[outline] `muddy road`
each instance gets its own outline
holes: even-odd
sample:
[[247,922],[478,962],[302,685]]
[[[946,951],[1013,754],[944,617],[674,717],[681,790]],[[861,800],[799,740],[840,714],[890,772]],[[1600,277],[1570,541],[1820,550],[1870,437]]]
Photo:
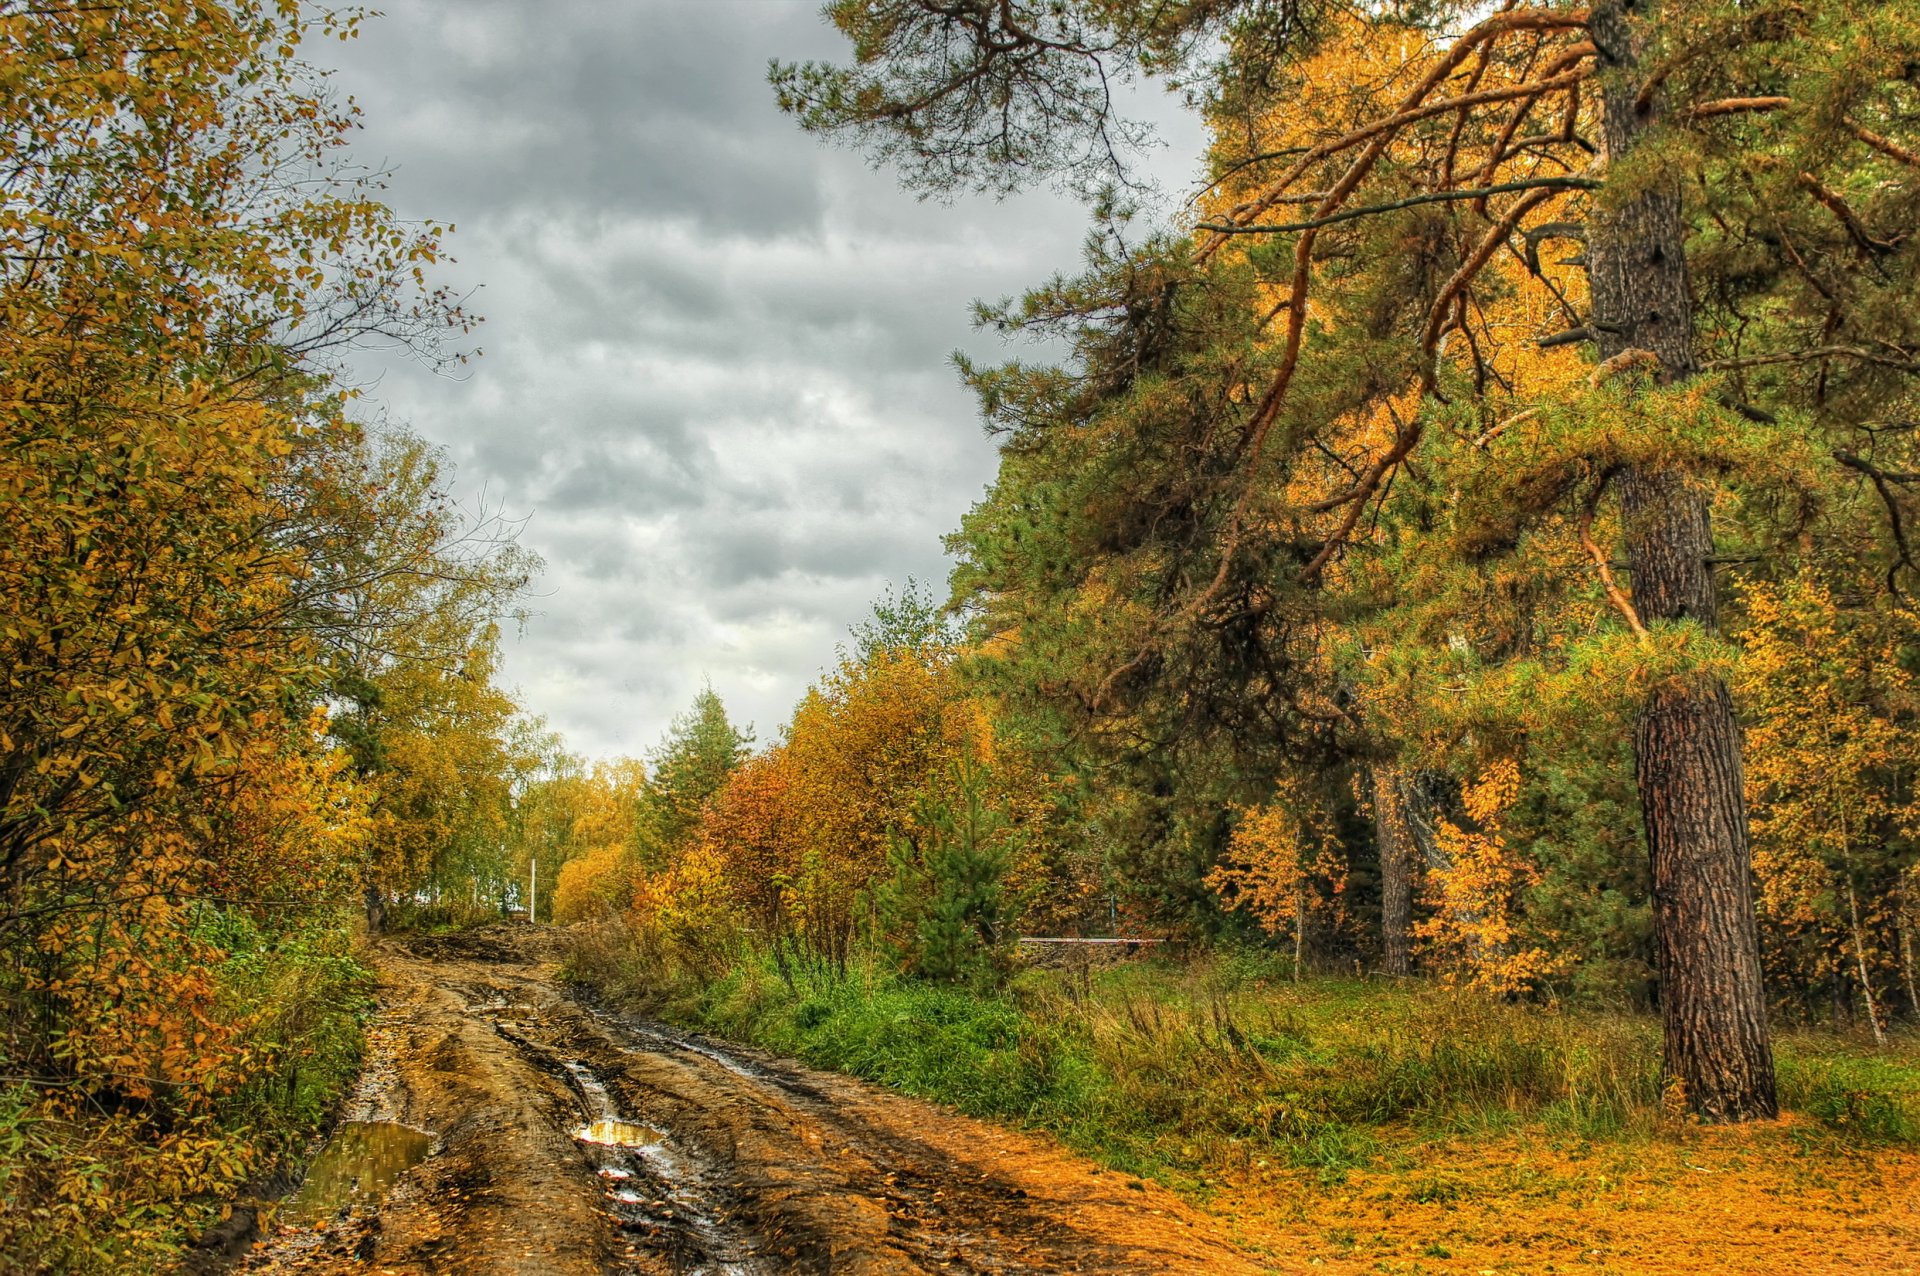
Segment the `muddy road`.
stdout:
[[1229,1247],[1199,1215],[1157,1187],[1098,1169],[1040,1140],[756,1053],[593,1009],[572,998],[553,976],[560,940],[552,932],[500,928],[464,937],[383,944],[376,956],[383,986],[367,1071],[348,1111],[358,1163],[334,1169],[358,1193],[318,1194],[283,1208],[241,1271],[279,1275],[366,1272],[586,1276],[612,1272],[768,1276],[777,1273],[1205,1273],[1229,1276],[1275,1270]]

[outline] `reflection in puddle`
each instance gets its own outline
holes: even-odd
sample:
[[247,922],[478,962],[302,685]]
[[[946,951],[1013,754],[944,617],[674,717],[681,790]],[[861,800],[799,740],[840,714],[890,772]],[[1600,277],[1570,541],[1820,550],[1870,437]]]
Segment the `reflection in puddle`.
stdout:
[[638,1244],[664,1256],[678,1276],[760,1276],[765,1270],[752,1255],[750,1239],[738,1233],[703,1195],[700,1168],[672,1145],[663,1129],[624,1119],[602,1081],[582,1060],[562,1060],[590,1121],[572,1131],[592,1168],[602,1180],[606,1198],[622,1229]]
[[309,1168],[300,1189],[279,1208],[280,1221],[306,1226],[327,1220],[349,1205],[377,1198],[400,1174],[426,1157],[432,1143],[431,1135],[396,1122],[344,1122]]
[[660,1142],[660,1132],[647,1126],[610,1118],[597,1120],[573,1130],[573,1138],[585,1143],[616,1147],[640,1147]]

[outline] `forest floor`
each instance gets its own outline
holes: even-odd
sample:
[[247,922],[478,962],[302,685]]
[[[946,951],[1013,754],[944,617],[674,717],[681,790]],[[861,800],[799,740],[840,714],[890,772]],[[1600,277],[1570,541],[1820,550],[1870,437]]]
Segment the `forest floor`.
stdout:
[[560,940],[543,929],[496,927],[463,935],[385,941],[374,950],[382,1008],[370,1034],[368,1064],[342,1131],[412,1128],[424,1158],[380,1184],[366,1167],[347,1166],[345,1178],[371,1190],[323,1203],[321,1216],[302,1226],[284,1206],[240,1270],[282,1276],[346,1273],[440,1273],[566,1276],[622,1272],[723,1274],[977,1272],[1234,1273],[1306,1269],[1254,1261],[1221,1239],[1221,1225],[1156,1185],[1074,1157],[1044,1138],[985,1124],[851,1080],[655,1024],[604,1013],[575,999],[556,977]]

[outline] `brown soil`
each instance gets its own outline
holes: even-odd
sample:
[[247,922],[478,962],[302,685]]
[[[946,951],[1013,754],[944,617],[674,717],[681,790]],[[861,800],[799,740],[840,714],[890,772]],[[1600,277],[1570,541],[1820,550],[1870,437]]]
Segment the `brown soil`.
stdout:
[[[492,1273],[533,1276],[626,1272],[758,1276],[763,1273],[1077,1272],[1234,1275],[1270,1271],[1222,1241],[1209,1221],[1156,1186],[1096,1168],[1046,1142],[752,1051],[600,1012],[573,999],[553,976],[558,940],[544,929],[499,927],[463,937],[381,944],[382,1013],[372,1032],[370,1064],[347,1117],[401,1122],[433,1133],[435,1150],[374,1203],[355,1207],[315,1229],[277,1228],[243,1267],[257,1273]],[[592,1120],[622,1120],[627,1147],[580,1142],[573,1132]]]

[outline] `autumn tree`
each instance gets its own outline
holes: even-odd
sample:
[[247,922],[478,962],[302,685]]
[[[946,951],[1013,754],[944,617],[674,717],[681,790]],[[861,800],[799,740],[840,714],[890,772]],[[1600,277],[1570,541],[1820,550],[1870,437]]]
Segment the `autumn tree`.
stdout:
[[[1905,565],[1900,471],[1863,454],[1916,368],[1914,319],[1901,302],[1913,275],[1914,144],[1905,135],[1918,24],[1909,6],[1686,5],[1386,6],[1378,9],[1252,1],[1187,6],[843,0],[828,12],[854,42],[854,66],[775,67],[782,102],[810,128],[859,136],[926,188],[1006,187],[1035,172],[1094,173],[1128,140],[1105,86],[1135,69],[1181,81],[1204,96],[1218,143],[1216,175],[1242,180],[1249,194],[1196,226],[1194,242],[1157,255],[1170,288],[1076,313],[1147,356],[1158,332],[1181,341],[1179,279],[1204,289],[1250,275],[1272,334],[1187,350],[1186,427],[1208,459],[1185,490],[1114,494],[1149,529],[1162,509],[1191,520],[1194,535],[1158,538],[1158,555],[1112,604],[1137,610],[1132,633],[1092,697],[1123,722],[1128,681],[1153,683],[1190,635],[1306,608],[1361,566],[1381,517],[1431,465],[1447,472],[1410,565],[1439,575],[1576,546],[1614,621],[1589,642],[1636,705],[1628,727],[1652,878],[1668,1073],[1695,1110],[1714,1120],[1769,1115],[1776,1109],[1752,906],[1738,725],[1715,650],[1725,541],[1763,559],[1852,470],[1885,492],[1896,569]],[[1582,380],[1530,395],[1498,376],[1487,353],[1518,341],[1591,353]],[[1518,261],[1556,300],[1527,330],[1489,326],[1500,261]],[[1305,106],[1330,58],[1376,59],[1387,49],[1385,73],[1347,79],[1341,97]],[[1294,480],[1330,456],[1347,474],[1332,490]],[[1124,562],[1136,540],[1096,548],[1094,563]],[[1129,374],[1124,406],[1152,408]],[[1571,241],[1584,251],[1557,261],[1548,246]],[[1055,399],[1086,386],[1063,378]]]
[[[339,28],[288,3],[198,6],[48,4],[0,7],[11,77],[0,100],[0,166],[8,185],[0,216],[0,356],[8,402],[0,476],[8,692],[0,709],[0,907],[8,925],[66,907],[64,872],[93,828],[123,836],[136,811],[205,784],[224,785],[253,740],[303,728],[321,663],[309,588],[327,554],[290,531],[309,489],[290,475],[308,441],[347,428],[323,369],[344,344],[376,333],[421,347],[465,324],[457,308],[423,282],[438,253],[438,226],[402,227],[339,158],[352,118],[331,107],[293,53],[302,37]],[[140,870],[165,858],[102,851],[113,874],[137,896]]]
[[1227,857],[1208,874],[1208,884],[1221,895],[1228,908],[1249,913],[1270,933],[1291,939],[1294,979],[1299,980],[1306,970],[1309,928],[1315,915],[1336,905],[1345,869],[1326,803],[1297,777],[1283,777],[1266,805],[1244,811],[1230,839]]
[[943,972],[978,967],[962,950],[991,931],[990,949],[1006,944],[1015,907],[1044,882],[1062,879],[1051,860],[1054,805],[1049,778],[1019,743],[1001,738],[986,703],[961,677],[954,628],[926,593],[911,584],[881,597],[870,616],[855,625],[836,665],[807,690],[775,744],[741,763],[705,804],[687,876],[694,891],[719,890],[763,943],[844,967],[862,936],[899,941],[919,954],[922,923],[937,933]]
[[722,863],[728,890],[752,924],[767,938],[780,935],[786,920],[789,887],[803,854],[798,833],[794,762],[783,744],[777,744],[746,759],[713,797],[702,816],[700,843]]
[[544,883],[550,907],[544,915],[536,898],[533,921],[547,914],[555,921],[568,922],[616,913],[632,905],[634,884],[643,872],[637,850],[641,812],[647,794],[645,765],[635,759],[602,760],[587,766],[562,754],[545,762],[539,773],[520,789],[514,802],[514,843],[519,874]]
[[1750,710],[1748,789],[1752,806],[1763,945],[1782,998],[1807,1005],[1821,989],[1859,1005],[1876,1040],[1884,1041],[1892,1004],[1916,1008],[1913,895],[1919,862],[1912,778],[1920,762],[1914,730],[1913,618],[1895,606],[1844,607],[1833,584],[1806,570],[1779,581],[1754,581],[1740,593],[1742,657],[1734,689]]
[[317,643],[333,713],[330,734],[351,754],[361,779],[374,792],[377,822],[364,885],[369,921],[378,929],[391,902],[423,891],[438,899],[453,892],[465,907],[500,907],[505,891],[507,825],[514,777],[523,764],[514,747],[514,702],[496,683],[500,620],[511,615],[539,562],[515,542],[516,527],[493,511],[464,509],[449,497],[444,454],[407,431],[386,427],[346,431],[323,446],[313,441],[297,452],[293,486],[306,494],[281,534],[304,547],[312,565],[300,588],[300,622]]
[[306,33],[333,26],[286,3],[194,7],[53,4],[0,9],[14,74],[1,101],[0,162],[9,194],[0,213],[0,364],[7,368],[6,548],[0,570],[13,604],[4,636],[13,681],[0,734],[0,853],[10,905],[42,865],[37,846],[202,774],[314,664],[303,589],[315,559],[282,531],[294,518],[281,477],[308,435],[335,429],[337,400],[309,373],[350,340],[377,332],[421,343],[464,322],[457,309],[418,282],[437,254],[439,227],[402,228],[337,157],[352,118],[328,108],[290,51]]
[[249,1085],[306,1103],[301,1041],[273,1035],[283,1013],[350,1038],[350,961],[317,963],[309,981],[245,983],[265,969],[292,970],[328,933],[366,850],[369,793],[326,735],[333,656],[368,632],[350,597],[423,570],[416,562],[362,560],[374,487],[335,365],[353,343],[379,339],[436,359],[468,320],[428,279],[443,228],[402,222],[377,200],[378,176],[351,167],[342,149],[356,119],[298,59],[303,40],[351,34],[351,21],[278,0],[191,4],[53,3],[0,3],[0,399],[0,662],[0,974],[5,1072],[32,1094],[30,1119],[94,1139],[94,1154],[15,1162],[0,1249],[31,1271],[50,1245],[128,1271],[149,1267],[147,1244],[182,1224],[181,1200],[223,1188],[260,1166],[273,1123],[233,1120]]

